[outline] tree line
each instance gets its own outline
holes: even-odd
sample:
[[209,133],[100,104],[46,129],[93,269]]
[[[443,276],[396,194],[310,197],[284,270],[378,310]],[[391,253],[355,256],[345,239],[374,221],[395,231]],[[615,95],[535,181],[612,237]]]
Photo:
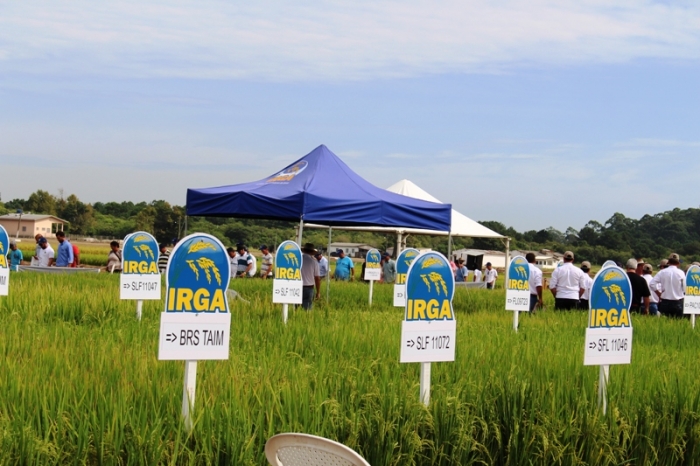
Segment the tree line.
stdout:
[[[572,249],[578,260],[587,260],[599,264],[609,259],[623,262],[632,257],[658,260],[673,252],[679,253],[685,262],[700,260],[700,208],[677,209],[636,219],[617,213],[603,223],[591,220],[578,230],[570,227],[563,232],[551,227],[543,229],[520,232],[497,221],[482,221],[481,224],[511,239],[511,249],[532,250],[548,249],[561,252]],[[26,199],[16,199],[0,204],[0,214],[21,210],[26,213],[54,215],[69,222],[69,233],[75,235],[114,238],[121,238],[134,231],[146,231],[151,233],[161,242],[171,242],[185,234],[185,208],[162,200],[134,203],[130,201],[85,203],[73,194],[65,196],[61,189],[57,196],[39,189]],[[294,239],[296,223],[283,221],[208,217],[189,217],[187,221],[187,230],[213,234],[225,244],[244,243],[253,248],[263,244],[273,246],[287,239]],[[394,234],[334,230],[333,241],[366,243],[382,249],[394,246],[396,240]],[[469,248],[503,251],[505,245],[500,240],[476,238],[453,238],[453,249]],[[417,235],[408,237],[407,244],[412,247],[427,248],[447,252],[447,237]],[[305,229],[304,240],[323,247],[327,242],[328,231]]]

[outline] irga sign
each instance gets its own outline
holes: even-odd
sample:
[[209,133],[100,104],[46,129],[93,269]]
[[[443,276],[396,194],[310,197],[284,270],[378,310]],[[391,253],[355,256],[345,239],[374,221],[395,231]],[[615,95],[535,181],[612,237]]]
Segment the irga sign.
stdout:
[[415,258],[419,255],[419,251],[415,249],[409,248],[402,251],[399,255],[396,261],[396,279],[394,285],[394,293],[393,306],[405,308],[406,303],[405,294],[405,287],[408,269]]
[[0,296],[7,296],[9,293],[9,283],[10,273],[9,265],[7,261],[7,255],[10,251],[9,244],[9,237],[4,227],[0,225]]
[[154,237],[146,232],[137,232],[129,235],[125,238],[122,250],[122,273],[120,277],[120,299],[127,300],[161,300],[161,278],[158,267],[159,247]]
[[700,314],[700,268],[696,265],[691,265],[686,273],[684,307],[684,314]]
[[529,282],[530,272],[529,265],[524,257],[517,256],[510,261],[508,272],[508,281],[506,289],[506,310],[519,311],[529,311],[529,303],[530,299]]
[[381,279],[381,255],[377,249],[372,249],[367,253],[365,271],[363,279],[367,280],[374,280],[376,281]]
[[301,270],[303,258],[299,245],[293,241],[285,241],[278,246],[276,254],[275,267],[273,285],[273,303],[290,304],[302,304],[302,294],[303,284],[301,274]]
[[631,363],[632,337],[632,324],[629,311],[631,306],[632,292],[630,281],[625,271],[616,266],[610,266],[601,270],[594,279],[591,288],[589,305],[590,305],[585,347],[584,365],[596,365],[627,364]]

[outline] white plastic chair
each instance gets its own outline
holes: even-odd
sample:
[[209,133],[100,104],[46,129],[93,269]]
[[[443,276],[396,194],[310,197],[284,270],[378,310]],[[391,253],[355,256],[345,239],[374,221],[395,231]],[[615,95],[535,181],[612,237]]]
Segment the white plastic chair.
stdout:
[[275,466],[371,466],[360,455],[350,448],[337,442],[321,437],[299,433],[283,433],[271,437],[267,442],[265,448],[265,454],[270,465]]

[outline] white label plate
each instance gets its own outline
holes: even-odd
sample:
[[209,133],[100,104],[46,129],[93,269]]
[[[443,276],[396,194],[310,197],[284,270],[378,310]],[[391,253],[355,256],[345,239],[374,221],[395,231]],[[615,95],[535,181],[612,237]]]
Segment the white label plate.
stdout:
[[125,300],[161,300],[161,274],[120,274],[120,299]]
[[700,296],[688,296],[686,295],[684,299],[684,305],[683,314],[700,314]]
[[302,304],[302,294],[303,284],[301,280],[295,280],[273,279],[273,303],[290,304]]
[[10,270],[7,268],[0,268],[0,296],[7,296],[9,292],[9,282]]
[[584,365],[605,365],[630,364],[631,359],[633,330],[629,327],[614,327],[612,328],[587,328],[586,332],[584,356]]
[[400,307],[405,308],[406,304],[406,298],[405,291],[406,287],[405,284],[394,284],[394,288],[393,307]]
[[401,347],[400,358],[400,363],[427,362],[450,362],[455,360],[456,329],[456,320],[444,321],[402,321]]
[[381,279],[381,268],[372,268],[366,267],[364,276],[364,280],[372,280],[377,281]]
[[224,313],[162,312],[161,316],[158,360],[227,360],[229,356],[229,349],[231,314]]
[[513,311],[529,311],[530,298],[530,294],[528,290],[518,290],[506,289],[506,310]]

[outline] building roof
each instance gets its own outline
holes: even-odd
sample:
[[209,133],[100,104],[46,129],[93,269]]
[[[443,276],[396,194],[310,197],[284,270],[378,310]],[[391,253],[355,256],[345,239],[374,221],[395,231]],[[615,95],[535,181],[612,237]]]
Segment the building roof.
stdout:
[[331,244],[331,248],[335,247],[338,248],[346,247],[347,248],[373,248],[375,247],[365,243],[338,242],[332,242]]
[[[40,214],[22,214],[21,217],[22,220],[29,220],[36,221],[43,220],[48,218],[52,218],[57,220],[63,223],[71,223],[54,215]],[[11,213],[0,216],[0,220],[9,220],[7,219],[16,220],[20,220],[20,214],[16,213]]]

